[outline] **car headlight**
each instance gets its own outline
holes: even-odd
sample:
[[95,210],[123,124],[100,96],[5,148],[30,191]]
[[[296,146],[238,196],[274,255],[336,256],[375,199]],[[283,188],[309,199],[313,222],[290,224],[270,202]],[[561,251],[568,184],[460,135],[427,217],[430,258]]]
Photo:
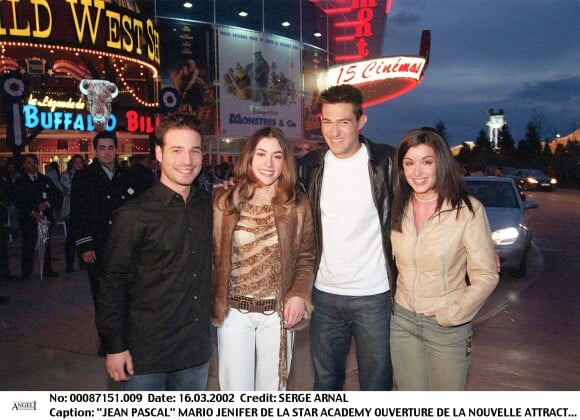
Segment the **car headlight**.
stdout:
[[550,184],[554,185],[557,184],[557,180],[555,178],[551,178],[550,183]]
[[528,177],[527,180],[528,183],[533,184],[537,184],[538,182],[535,178],[531,177]]
[[492,239],[496,245],[509,245],[515,243],[520,233],[518,229],[514,227],[508,227],[510,228],[500,229],[492,232]]

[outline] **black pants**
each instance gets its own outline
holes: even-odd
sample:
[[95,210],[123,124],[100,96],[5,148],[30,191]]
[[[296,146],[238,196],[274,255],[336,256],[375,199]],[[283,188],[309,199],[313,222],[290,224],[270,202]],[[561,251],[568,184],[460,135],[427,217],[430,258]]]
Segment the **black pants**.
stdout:
[[70,218],[66,217],[68,218],[63,219],[67,229],[67,235],[65,241],[65,255],[66,267],[67,271],[73,270],[76,253],[76,248],[75,243],[73,239],[68,230],[70,226]]
[[99,292],[99,284],[100,278],[103,273],[103,266],[99,263],[95,263],[91,264],[87,263],[85,265],[88,275],[90,284],[91,292],[95,309],[95,313],[97,309],[97,300]]
[[[93,299],[94,306],[96,315],[98,303],[97,304],[100,287],[99,286],[100,278],[103,274],[103,268],[102,264],[98,263],[91,264],[85,263],[84,265],[86,269],[89,277],[91,292]],[[103,338],[99,333],[99,343],[98,356],[105,356],[105,349],[103,343]],[[97,256],[97,261],[103,261],[98,257],[102,258],[102,254]]]
[[10,276],[9,262],[8,243],[8,230],[5,226],[4,223],[0,223],[0,278],[5,278]]

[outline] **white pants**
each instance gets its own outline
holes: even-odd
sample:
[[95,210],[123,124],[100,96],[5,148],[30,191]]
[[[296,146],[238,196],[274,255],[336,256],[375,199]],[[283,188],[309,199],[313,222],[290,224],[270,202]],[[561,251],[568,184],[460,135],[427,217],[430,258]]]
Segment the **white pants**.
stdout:
[[[274,391],[279,390],[279,359],[281,323],[278,313],[267,315],[256,313],[241,313],[237,310],[231,308],[222,326],[217,328],[219,377],[220,389],[224,391]],[[293,332],[287,331],[287,364],[289,372],[292,357],[293,339]]]

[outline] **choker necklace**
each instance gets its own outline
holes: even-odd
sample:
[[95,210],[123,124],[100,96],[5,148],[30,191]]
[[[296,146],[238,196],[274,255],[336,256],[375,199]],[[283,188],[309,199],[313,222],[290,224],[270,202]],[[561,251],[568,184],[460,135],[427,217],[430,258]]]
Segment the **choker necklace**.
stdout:
[[438,196],[435,196],[434,198],[426,200],[419,199],[416,193],[414,193],[414,197],[418,202],[423,203],[429,203],[434,201],[438,199]]

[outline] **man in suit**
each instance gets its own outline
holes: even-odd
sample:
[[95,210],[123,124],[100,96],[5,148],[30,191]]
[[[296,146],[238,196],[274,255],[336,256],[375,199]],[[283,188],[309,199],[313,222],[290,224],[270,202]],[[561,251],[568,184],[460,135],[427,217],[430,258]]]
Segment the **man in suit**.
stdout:
[[[35,251],[38,238],[38,223],[49,222],[49,238],[51,229],[55,222],[53,208],[59,205],[59,192],[50,178],[38,172],[38,157],[33,154],[25,154],[23,162],[23,175],[16,181],[16,189],[15,203],[18,210],[21,235],[22,252],[21,259],[22,280],[30,280],[33,271]],[[49,239],[45,251],[43,271],[43,277],[58,277],[58,274],[52,268],[50,239]]]
[[[93,161],[88,167],[77,172],[72,180],[70,200],[70,232],[75,242],[76,248],[88,272],[93,300],[96,311],[99,289],[99,278],[103,274],[104,262],[104,249],[112,223],[114,212],[127,201],[135,196],[139,191],[133,184],[133,180],[129,168],[117,164],[117,138],[114,132],[103,131],[94,136],[93,143],[95,157]],[[102,347],[98,350],[100,355],[105,356]]]

